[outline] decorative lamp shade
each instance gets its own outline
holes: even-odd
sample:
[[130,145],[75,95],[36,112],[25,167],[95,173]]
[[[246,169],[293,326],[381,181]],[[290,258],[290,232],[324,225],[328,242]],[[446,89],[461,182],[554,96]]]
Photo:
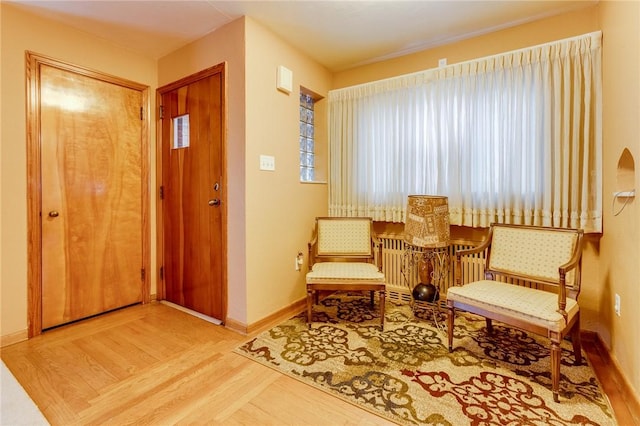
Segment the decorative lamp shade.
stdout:
[[416,195],[409,195],[408,199],[406,220],[404,230],[404,238],[406,242],[414,246],[428,248],[434,248],[445,247],[449,244],[450,234],[448,202],[448,198],[444,196]]

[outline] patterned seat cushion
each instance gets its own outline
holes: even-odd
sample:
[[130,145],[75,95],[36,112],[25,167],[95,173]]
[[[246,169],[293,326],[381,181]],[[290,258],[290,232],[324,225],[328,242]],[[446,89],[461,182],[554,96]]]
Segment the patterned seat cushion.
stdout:
[[312,283],[342,281],[362,281],[379,282],[384,283],[385,277],[383,273],[379,272],[376,266],[370,263],[358,262],[321,262],[313,265],[312,270],[306,274],[306,283]]
[[[558,311],[558,298],[557,294],[541,290],[489,280],[480,280],[460,287],[456,286],[449,288],[447,294],[447,299],[480,307],[488,311],[507,315],[512,318],[522,319],[527,322],[537,324],[548,329],[560,332],[567,325],[564,318]],[[566,309],[569,321],[578,313],[579,307],[575,299],[566,298]]]

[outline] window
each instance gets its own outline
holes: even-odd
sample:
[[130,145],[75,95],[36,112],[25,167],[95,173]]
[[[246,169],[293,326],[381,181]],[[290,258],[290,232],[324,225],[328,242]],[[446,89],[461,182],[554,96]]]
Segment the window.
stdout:
[[485,58],[329,92],[329,214],[335,216],[369,216],[378,221],[404,222],[407,194],[443,195],[449,197],[450,224],[474,227],[488,227],[492,222],[579,228],[589,232],[601,232],[602,228],[601,32],[586,35]]
[[173,149],[185,148],[189,147],[189,114],[185,114],[172,118],[173,134]]
[[315,102],[314,97],[303,88],[300,89],[300,123],[299,142],[300,164],[300,181],[307,182],[315,180],[314,134],[315,132],[314,125],[314,106]]

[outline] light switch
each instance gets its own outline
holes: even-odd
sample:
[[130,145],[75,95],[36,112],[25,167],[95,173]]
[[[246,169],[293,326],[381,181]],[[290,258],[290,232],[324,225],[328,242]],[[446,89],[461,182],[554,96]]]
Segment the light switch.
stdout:
[[260,155],[260,170],[274,171],[275,169],[275,158],[274,156],[264,155]]

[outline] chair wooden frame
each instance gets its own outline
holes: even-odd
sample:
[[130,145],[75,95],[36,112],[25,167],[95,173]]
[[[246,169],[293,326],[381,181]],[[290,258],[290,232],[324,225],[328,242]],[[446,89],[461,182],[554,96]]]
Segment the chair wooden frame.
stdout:
[[[309,271],[306,278],[307,298],[307,323],[312,324],[312,307],[314,300],[318,304],[318,291],[369,291],[372,310],[374,306],[374,292],[379,293],[379,312],[382,329],[384,326],[386,281],[382,272],[382,248],[373,228],[373,222],[371,218],[340,217],[317,217],[312,238],[308,244],[309,258]],[[370,264],[376,268],[365,267],[366,271],[363,275],[355,274],[345,270],[339,265],[345,263]],[[341,240],[347,242],[349,231],[353,228],[360,242],[359,246],[355,248],[347,244],[341,245]],[[317,264],[322,264],[323,267],[330,266],[331,271],[323,275],[315,272],[320,267],[313,268]],[[324,244],[323,238],[327,240],[332,239],[332,244]],[[368,243],[364,243],[364,238],[368,239]]]
[[[456,286],[449,289],[447,296],[448,318],[448,344],[450,353],[453,349],[455,309],[459,309],[485,317],[488,332],[492,332],[492,319],[523,330],[548,337],[550,342],[552,392],[555,401],[559,402],[559,391],[561,352],[561,341],[570,334],[575,358],[575,365],[580,365],[582,361],[580,335],[580,314],[577,299],[580,292],[582,247],[583,241],[583,230],[573,229],[497,224],[492,224],[484,241],[477,247],[456,252]],[[575,243],[568,259],[553,259],[559,262],[549,267],[558,269],[557,279],[551,279],[533,274],[520,272],[516,261],[513,269],[492,268],[491,258],[494,247],[494,234],[497,228],[504,228],[522,231],[522,240],[508,249],[517,250],[517,244],[526,244],[527,232],[545,232],[547,236],[557,232],[573,234]],[[548,308],[547,314],[559,313],[564,320],[558,322],[562,325],[559,329],[547,328],[534,320],[504,305],[504,298],[499,304],[486,294],[494,291],[498,293],[507,286],[518,285],[498,281],[496,276],[544,285],[545,290],[554,289],[557,294],[557,306]],[[483,289],[489,290],[482,295],[455,290],[461,286],[461,257],[483,252],[486,250],[485,280]],[[533,301],[544,289],[526,288],[526,296],[530,295]],[[567,297],[575,301],[573,315],[569,316],[567,309]],[[567,277],[571,271],[571,286],[567,282]],[[548,247],[539,247],[539,254]],[[477,281],[471,284],[482,282]]]

